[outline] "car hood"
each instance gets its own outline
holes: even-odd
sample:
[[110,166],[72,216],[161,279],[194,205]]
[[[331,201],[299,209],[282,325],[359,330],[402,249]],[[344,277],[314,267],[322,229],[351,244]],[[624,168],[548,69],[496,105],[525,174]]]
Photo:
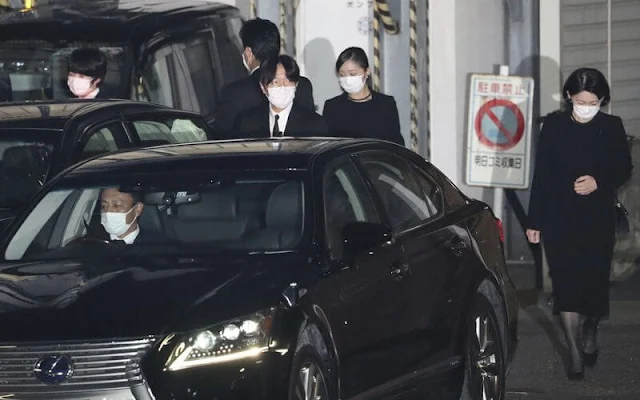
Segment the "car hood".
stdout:
[[275,305],[281,301],[283,292],[295,278],[295,265],[304,260],[293,254],[251,255],[202,259],[167,257],[135,261],[129,260],[111,260],[36,262],[0,266],[0,342],[83,340],[122,337],[134,337],[188,331],[254,312]]

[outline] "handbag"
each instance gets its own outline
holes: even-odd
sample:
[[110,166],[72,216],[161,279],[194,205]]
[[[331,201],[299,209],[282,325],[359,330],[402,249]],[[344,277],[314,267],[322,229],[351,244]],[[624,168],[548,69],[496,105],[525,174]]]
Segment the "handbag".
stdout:
[[615,203],[615,207],[616,229],[616,236],[618,239],[625,238],[630,232],[630,227],[628,217],[629,213],[620,200],[616,196]]

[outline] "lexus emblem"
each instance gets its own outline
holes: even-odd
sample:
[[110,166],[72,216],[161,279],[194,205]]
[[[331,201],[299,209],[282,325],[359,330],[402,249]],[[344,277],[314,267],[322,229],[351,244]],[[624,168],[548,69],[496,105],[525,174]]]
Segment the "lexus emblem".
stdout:
[[72,376],[74,371],[74,366],[70,357],[65,355],[48,355],[38,360],[33,369],[36,378],[42,382],[48,384],[56,384],[64,382]]

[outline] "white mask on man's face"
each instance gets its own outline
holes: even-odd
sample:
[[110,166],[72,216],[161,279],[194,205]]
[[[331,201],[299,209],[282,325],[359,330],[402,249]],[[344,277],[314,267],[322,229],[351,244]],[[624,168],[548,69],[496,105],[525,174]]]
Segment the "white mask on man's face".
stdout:
[[277,87],[268,88],[268,99],[271,104],[275,107],[280,109],[284,109],[290,106],[294,100],[296,88],[295,86],[283,86]]
[[358,93],[364,88],[365,84],[365,75],[361,75],[357,76],[350,76],[340,77],[339,80],[340,86],[348,93]]
[[74,95],[78,97],[83,97],[89,94],[92,90],[92,78],[88,77],[69,76],[67,83],[69,88]]
[[243,64],[247,71],[251,72],[251,69],[246,59],[245,53],[243,51],[241,55],[242,56],[242,60]]
[[105,229],[105,231],[111,235],[117,236],[119,237],[127,232],[136,219],[134,217],[130,224],[126,222],[127,216],[134,210],[135,206],[128,211],[124,213],[110,212],[101,212],[101,223]]
[[585,105],[573,104],[573,111],[580,119],[585,120],[589,120],[593,118],[600,110],[600,106],[598,105],[592,106],[594,105]]

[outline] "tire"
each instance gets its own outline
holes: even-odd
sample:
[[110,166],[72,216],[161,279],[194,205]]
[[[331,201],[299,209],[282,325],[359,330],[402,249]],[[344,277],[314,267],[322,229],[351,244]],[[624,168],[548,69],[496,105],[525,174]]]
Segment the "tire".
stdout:
[[505,400],[506,367],[505,346],[500,322],[496,308],[485,293],[479,291],[476,295],[472,310],[467,322],[467,328],[465,348],[465,359],[464,380],[460,400]]
[[304,345],[296,351],[293,360],[289,385],[288,400],[337,400],[336,390],[336,386],[331,374],[330,361],[323,359],[315,348],[310,345]]

